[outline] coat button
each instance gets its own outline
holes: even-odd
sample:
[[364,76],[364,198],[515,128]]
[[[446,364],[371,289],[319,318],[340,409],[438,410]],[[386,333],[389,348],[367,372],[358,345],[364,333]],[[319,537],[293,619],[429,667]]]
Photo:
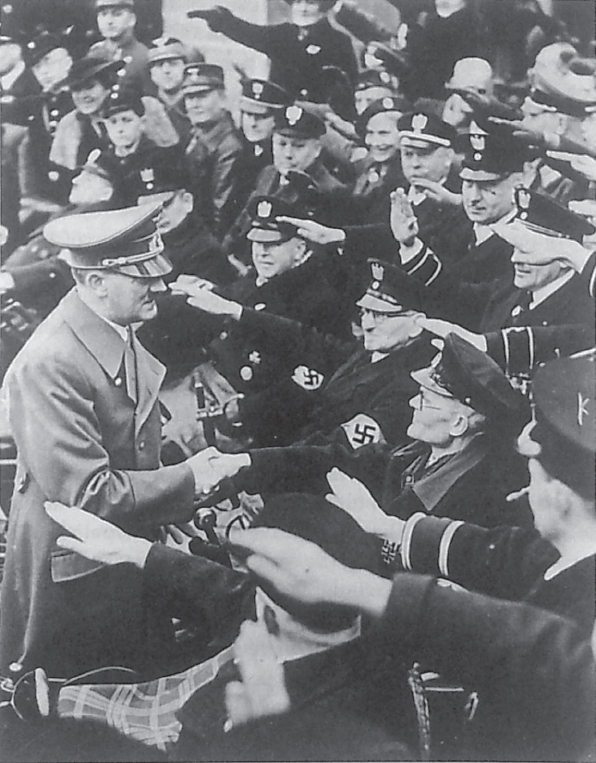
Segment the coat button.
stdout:
[[114,382],[115,386],[120,387],[122,384],[122,378],[118,377],[117,377]]
[[139,450],[144,450],[145,446],[145,442],[143,441],[141,441],[138,445]]

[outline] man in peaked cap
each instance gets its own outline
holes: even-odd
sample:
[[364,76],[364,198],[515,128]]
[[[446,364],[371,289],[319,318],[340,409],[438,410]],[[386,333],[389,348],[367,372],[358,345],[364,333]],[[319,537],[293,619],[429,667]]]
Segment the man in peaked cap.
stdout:
[[163,36],[152,41],[148,49],[149,60],[148,64],[150,77],[157,90],[156,94],[158,99],[163,103],[180,137],[182,143],[186,144],[190,135],[190,123],[184,109],[182,91],[185,67],[189,56],[189,50],[178,38]]
[[237,210],[243,209],[256,184],[257,178],[262,170],[273,162],[272,145],[272,136],[275,125],[275,117],[278,112],[291,104],[291,98],[287,92],[273,83],[260,79],[244,80],[242,87],[242,95],[240,103],[240,127],[242,134],[243,146],[242,153],[236,166],[237,185],[234,201]]
[[[393,231],[400,243],[400,253],[405,269],[426,285],[426,313],[435,317],[446,318],[475,331],[489,332],[508,327],[577,325],[593,327],[593,302],[584,279],[560,261],[544,265],[535,265],[531,254],[506,242],[512,251],[508,274],[493,282],[473,284],[463,282],[444,271],[438,259],[426,246],[416,243],[415,226],[411,212],[397,196],[394,200]],[[515,219],[519,223],[542,230],[545,248],[549,246],[549,240],[563,238],[576,241],[594,230],[594,226],[550,199],[521,187],[515,191],[516,210]],[[502,222],[494,228],[502,232],[508,227]],[[506,233],[501,238],[509,238]]]
[[292,104],[276,112],[272,140],[273,163],[262,170],[258,176],[246,206],[224,240],[224,249],[244,263],[250,258],[244,241],[251,221],[249,210],[253,200],[259,196],[278,196],[288,202],[297,204],[314,212],[325,221],[337,220],[349,213],[346,208],[347,193],[345,186],[328,171],[322,160],[322,138],[326,130],[324,120],[297,104]]
[[[273,588],[301,602],[314,601],[347,604],[377,620],[380,650],[403,661],[420,661],[450,680],[481,692],[482,699],[467,729],[466,756],[491,760],[586,759],[594,748],[594,665],[596,646],[594,623],[594,579],[596,552],[596,518],[594,500],[594,457],[596,449],[594,351],[545,365],[533,383],[535,418],[519,437],[518,449],[528,461],[530,479],[527,491],[537,530],[502,527],[487,531],[472,524],[416,515],[405,524],[383,514],[376,505],[362,496],[347,509],[367,531],[393,540],[404,568],[424,575],[396,575],[391,582],[334,566],[332,571],[325,556],[307,543],[264,529],[250,530],[234,541],[253,557],[248,566],[259,570]],[[450,579],[468,590],[437,585],[437,576]],[[454,652],[465,651],[465,659],[454,661]]]
[[172,636],[168,615],[151,607],[131,569],[106,569],[56,547],[57,527],[44,519],[43,500],[56,499],[116,521],[139,535],[154,538],[163,524],[192,518],[194,497],[204,488],[208,469],[199,479],[200,456],[176,466],[160,468],[160,413],[157,397],[165,369],[134,338],[131,325],[153,318],[157,310],[154,294],[166,289],[162,279],[171,269],[155,226],[156,206],[139,207],[67,217],[49,223],[44,233],[49,241],[63,248],[62,256],[72,270],[76,285],[37,330],[10,367],[5,381],[9,402],[9,420],[18,451],[16,484],[11,508],[10,537],[1,597],[0,656],[2,673],[14,678],[33,665],[44,665],[52,674],[65,677],[107,665],[125,665],[143,671],[171,656]]
[[134,0],[96,0],[95,4],[98,28],[103,40],[94,44],[90,49],[89,54],[103,56],[113,61],[124,61],[125,67],[122,71],[122,78],[126,83],[148,92],[153,88],[149,75],[148,68],[148,48],[135,37],[135,28],[137,20]]
[[191,136],[185,150],[188,158],[196,212],[215,236],[221,239],[229,228],[238,211],[234,207],[233,200],[237,179],[235,167],[242,150],[241,139],[227,108],[224,73],[219,65],[205,63],[193,63],[186,66],[182,90],[184,108],[191,125]]
[[352,340],[342,342],[314,329],[307,331],[305,323],[282,321],[274,316],[229,301],[215,300],[215,306],[211,307],[210,296],[189,287],[190,304],[210,312],[220,309],[238,321],[238,329],[247,337],[267,337],[267,344],[284,347],[284,365],[289,373],[284,380],[280,377],[261,394],[250,394],[248,387],[244,398],[238,401],[237,423],[261,446],[278,445],[299,441],[314,442],[338,442],[352,452],[369,443],[389,442],[394,445],[403,444],[407,439],[405,434],[410,418],[409,400],[415,394],[416,385],[410,377],[410,371],[427,365],[435,352],[416,323],[420,317],[417,290],[395,267],[377,260],[369,260],[369,289],[357,303],[364,346]]
[[323,67],[336,67],[346,74],[353,86],[357,72],[357,65],[350,37],[330,25],[327,16],[333,4],[330,0],[318,0],[309,3],[299,0],[290,3],[291,23],[284,23],[272,26],[261,26],[249,23],[236,17],[226,8],[218,5],[211,9],[190,11],[188,15],[192,18],[204,19],[213,31],[221,32],[232,39],[267,55],[271,61],[270,80],[282,87],[294,98],[299,98],[302,91],[316,93]]

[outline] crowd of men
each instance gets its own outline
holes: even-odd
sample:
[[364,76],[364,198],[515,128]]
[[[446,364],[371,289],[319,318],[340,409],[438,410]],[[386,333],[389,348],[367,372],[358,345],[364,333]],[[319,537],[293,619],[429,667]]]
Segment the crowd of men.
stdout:
[[[592,760],[596,754],[595,506],[596,74],[593,43],[573,38],[563,22],[533,2],[514,2],[516,37],[487,46],[487,32],[508,24],[473,0],[387,1],[396,29],[347,1],[287,0],[287,22],[257,25],[218,5],[189,11],[185,40],[165,34],[146,45],[135,37],[135,0],[95,0],[98,38],[84,50],[71,44],[72,29],[39,28],[29,37],[4,14],[0,39],[2,130],[1,400],[0,443],[11,483],[0,605],[1,760]],[[207,29],[267,56],[268,78],[242,71],[240,100],[231,98],[233,73],[201,53]]]

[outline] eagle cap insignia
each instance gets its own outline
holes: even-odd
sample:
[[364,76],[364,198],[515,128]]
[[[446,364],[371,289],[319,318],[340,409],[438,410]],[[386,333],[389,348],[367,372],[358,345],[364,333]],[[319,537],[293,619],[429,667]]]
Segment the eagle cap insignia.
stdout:
[[382,105],[384,109],[389,109],[387,110],[394,108],[394,106],[393,99],[389,97],[385,97],[382,101]]
[[263,84],[259,82],[255,82],[254,84],[253,82],[253,93],[256,95],[261,95],[263,92],[263,88],[264,90]]
[[475,151],[484,151],[486,147],[486,143],[485,136],[481,134],[470,134],[470,143],[472,147]]
[[150,167],[141,169],[140,173],[141,179],[145,183],[149,183],[155,181],[155,176],[154,169]]
[[417,133],[422,132],[426,127],[428,123],[428,117],[424,114],[415,114],[412,118],[412,130]]
[[386,84],[390,83],[390,76],[388,72],[382,71],[379,76],[380,81]]
[[384,276],[384,266],[376,262],[371,264],[371,270],[373,279],[377,281],[382,281]]
[[531,201],[531,197],[529,193],[526,189],[522,188],[518,189],[517,196],[517,201],[518,205],[521,209],[525,210],[529,209]]
[[263,219],[267,219],[270,217],[272,210],[272,203],[266,200],[262,200],[257,206],[257,214],[259,218]]
[[303,114],[303,109],[294,105],[287,108],[285,114],[287,120],[290,125],[293,126],[299,121]]

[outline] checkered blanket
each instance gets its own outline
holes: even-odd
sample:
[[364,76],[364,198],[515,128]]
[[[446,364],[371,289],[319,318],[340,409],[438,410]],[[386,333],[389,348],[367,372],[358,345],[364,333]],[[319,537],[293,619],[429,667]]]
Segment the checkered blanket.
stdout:
[[178,740],[182,725],[175,716],[196,690],[212,681],[223,666],[234,659],[233,647],[229,647],[214,657],[181,673],[138,684],[105,684],[70,686],[61,689],[58,700],[58,715],[63,718],[92,719],[107,724],[125,735],[143,743],[165,751]]

